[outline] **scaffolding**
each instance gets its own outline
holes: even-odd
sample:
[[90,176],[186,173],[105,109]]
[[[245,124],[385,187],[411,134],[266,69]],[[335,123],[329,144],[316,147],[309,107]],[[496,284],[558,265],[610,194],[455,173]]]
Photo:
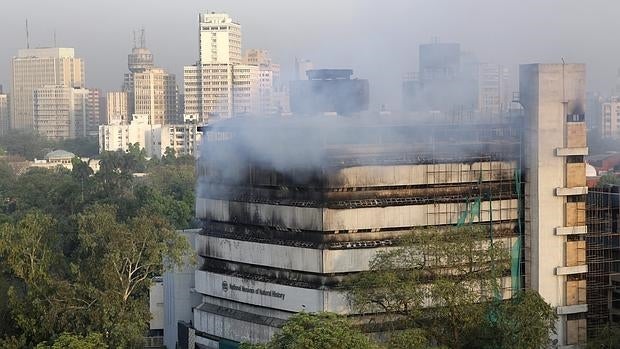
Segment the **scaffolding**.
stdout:
[[[443,205],[438,199],[434,204],[434,208],[428,211],[427,225],[441,225],[448,221],[455,221],[457,226],[474,223],[487,225],[491,244],[495,237],[511,238],[508,247],[510,254],[510,289],[501,290],[513,294],[523,289],[523,279],[525,264],[523,260],[524,208],[524,185],[522,175],[522,148],[523,132],[518,119],[510,122],[499,123],[484,129],[478,129],[471,141],[488,145],[472,159],[463,155],[456,161],[437,151],[443,148],[433,143],[432,149],[427,166],[427,182],[430,186],[436,183],[444,186],[451,183],[463,185],[468,181],[477,180],[474,183],[470,182],[470,190],[467,196],[461,196],[458,205]],[[462,163],[471,163],[471,168],[463,169]],[[449,140],[455,138],[444,133],[444,139]],[[517,143],[518,151],[513,147]],[[495,184],[492,188],[489,183]],[[455,133],[459,131],[449,130]]]
[[588,267],[588,273],[586,274],[588,311],[587,320],[588,335],[592,337],[597,335],[601,329],[619,320],[620,310],[618,306],[620,295],[616,290],[617,286],[613,285],[620,283],[620,271],[618,267],[620,262],[620,230],[618,226],[620,187],[615,186],[600,188],[594,188],[589,191],[587,198],[587,215],[586,256]]

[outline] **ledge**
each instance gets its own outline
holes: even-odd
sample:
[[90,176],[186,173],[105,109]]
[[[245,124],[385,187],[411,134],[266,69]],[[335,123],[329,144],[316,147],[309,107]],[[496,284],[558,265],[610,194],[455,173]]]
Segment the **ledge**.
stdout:
[[589,270],[587,265],[578,265],[580,266],[564,267],[556,267],[555,272],[556,275],[569,275],[576,274],[585,273]]
[[564,306],[560,306],[556,308],[556,311],[557,315],[566,315],[571,314],[584,313],[588,311],[588,305],[586,304],[577,304],[579,305]]
[[577,148],[556,148],[556,156],[567,156],[580,155],[584,155],[582,156],[588,155],[589,151],[589,147],[581,147]]
[[584,195],[588,193],[588,187],[582,187],[561,188],[559,188],[559,187],[555,189],[555,195],[558,196],[563,196],[580,195]]
[[556,227],[555,230],[555,235],[576,235],[587,234],[587,226],[583,225],[583,226],[562,227]]

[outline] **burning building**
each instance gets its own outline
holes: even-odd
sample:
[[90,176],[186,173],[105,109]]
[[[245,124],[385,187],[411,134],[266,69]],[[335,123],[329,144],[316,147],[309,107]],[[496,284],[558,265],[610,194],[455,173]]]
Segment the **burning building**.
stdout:
[[399,238],[416,229],[431,226],[451,226],[465,222],[486,226],[493,235],[505,241],[512,252],[512,265],[501,280],[504,297],[510,297],[512,291],[526,287],[535,289],[558,310],[557,341],[559,347],[582,343],[581,322],[587,309],[585,297],[573,297],[587,270],[580,248],[586,244],[581,234],[585,230],[582,211],[585,181],[585,125],[582,118],[584,65],[528,65],[522,67],[521,101],[524,114],[514,118],[482,118],[454,121],[431,116],[427,121],[390,116],[380,120],[371,117],[239,118],[216,123],[206,128],[201,154],[196,212],[205,225],[196,242],[200,265],[195,275],[195,290],[202,295],[202,303],[194,309],[195,342],[208,347],[237,342],[266,342],[293,313],[327,311],[345,314],[355,313],[340,285],[346,276],[367,270],[375,254],[398,244]]

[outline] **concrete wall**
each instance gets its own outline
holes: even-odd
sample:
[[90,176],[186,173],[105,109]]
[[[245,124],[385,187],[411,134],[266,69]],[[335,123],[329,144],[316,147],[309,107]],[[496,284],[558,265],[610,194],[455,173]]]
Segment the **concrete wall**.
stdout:
[[[182,321],[189,322],[193,320],[193,315],[192,308],[200,304],[202,296],[198,293],[194,291],[194,283],[195,265],[186,260],[186,264],[179,268],[164,273],[163,278],[164,318],[164,345],[168,348],[175,348],[177,341],[177,325],[178,321]],[[200,229],[179,231],[188,241],[195,250],[195,239]]]
[[460,183],[496,180],[503,179],[499,176],[504,171],[508,176],[516,168],[515,162],[496,162],[459,163],[386,166],[362,166],[345,168],[338,171],[335,176],[330,176],[328,180],[328,187],[362,187],[385,186],[422,185],[440,183]]
[[198,331],[204,332],[216,336],[240,342],[263,343],[269,341],[274,334],[278,331],[278,328],[271,326],[260,324],[224,316],[201,310],[197,308],[194,311],[194,328]]
[[151,316],[149,324],[149,329],[153,330],[160,329],[164,329],[164,288],[162,280],[158,280],[153,282],[149,289],[149,309]]
[[[197,218],[228,222],[232,221],[237,223],[278,227],[284,227],[294,229],[322,231],[393,228],[424,226],[431,224],[456,224],[462,212],[466,210],[466,203],[450,203],[359,208],[353,209],[334,209],[299,207],[196,198],[196,214]],[[483,202],[481,206],[481,221],[489,221],[491,206],[493,219],[512,220],[517,219],[517,210],[518,204],[516,199],[509,200],[498,200],[491,202]],[[477,216],[474,221],[478,221]]]
[[[197,292],[216,297],[258,306],[294,312],[306,311],[311,312],[327,311],[338,313],[353,313],[351,306],[346,298],[346,294],[338,291],[328,290],[311,289],[258,281],[204,271],[197,270],[195,275]],[[243,290],[236,290],[239,286]]]
[[[369,270],[369,264],[378,252],[392,249],[397,247],[362,248],[352,249],[324,250],[246,241],[200,235],[197,239],[197,251],[199,255],[230,261],[275,268],[322,274],[356,272]],[[495,240],[500,241],[511,247],[515,238],[504,238]]]
[[[485,182],[509,179],[513,177],[516,166],[516,161],[489,161],[485,162],[403,165],[356,166],[333,170],[324,170],[321,174],[325,179],[323,185],[327,188],[380,187],[415,185],[430,185],[440,183],[448,183],[452,184],[461,183]],[[285,186],[290,184],[287,180],[278,176],[273,172],[261,170],[263,171],[255,171],[248,183],[255,186]],[[203,168],[199,168],[200,175],[207,173]]]
[[[565,136],[567,114],[584,113],[585,85],[585,66],[580,64],[532,64],[520,66],[520,91],[521,101],[526,113],[526,147],[525,151],[527,172],[526,195],[529,199],[527,205],[526,222],[526,261],[526,285],[539,292],[544,299],[554,307],[566,305],[566,276],[555,274],[556,267],[563,266],[565,262],[565,248],[566,236],[553,234],[555,227],[565,227],[565,197],[555,195],[555,188],[567,188],[566,172],[566,158],[556,155],[556,149],[567,147]],[[557,328],[559,345],[566,345],[565,317],[560,316]]]
[[335,273],[354,272],[368,270],[370,260],[375,256],[378,251],[386,250],[386,248],[372,248],[337,250],[325,250],[270,244],[229,239],[201,235],[197,237],[197,251],[201,255],[226,260],[256,265],[315,273]]

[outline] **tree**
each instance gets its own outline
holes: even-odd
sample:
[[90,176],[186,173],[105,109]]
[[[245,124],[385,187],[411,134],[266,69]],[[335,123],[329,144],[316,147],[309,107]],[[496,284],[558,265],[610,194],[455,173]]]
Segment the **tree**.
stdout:
[[81,201],[84,202],[85,200],[85,188],[89,187],[88,185],[91,177],[94,173],[94,172],[87,163],[83,161],[78,157],[74,157],[71,161],[72,161],[72,176],[80,183]]
[[596,186],[600,188],[605,187],[611,185],[619,185],[620,183],[620,178],[613,173],[606,173],[600,177],[598,182]]
[[[7,346],[25,339],[30,346],[50,339],[63,332],[78,334],[99,333],[104,334],[104,341],[111,347],[136,348],[143,346],[143,335],[147,328],[149,318],[147,294],[152,277],[161,274],[165,268],[177,265],[191,253],[188,243],[172,229],[165,218],[141,212],[125,221],[119,219],[116,208],[108,205],[95,205],[75,217],[76,232],[67,236],[51,216],[38,213],[28,213],[17,222],[4,224],[0,229],[0,257],[5,273],[15,280],[8,288],[0,286],[0,291],[5,290],[2,298],[9,300],[9,316],[15,327],[10,333],[2,333]],[[164,265],[163,259],[169,261],[169,265]]]
[[147,212],[167,218],[168,222],[177,229],[186,229],[192,226],[192,223],[194,219],[194,213],[193,204],[191,207],[188,203],[176,199],[172,196],[163,194],[162,192],[153,187],[144,185],[141,185],[136,188],[135,192],[136,198],[138,202],[138,206]]
[[[391,333],[412,328],[416,332],[403,332],[407,334],[419,334],[449,348],[482,348],[485,344],[484,331],[488,318],[498,318],[499,323],[493,323],[493,331],[508,331],[500,335],[510,339],[510,330],[522,326],[532,326],[526,337],[530,344],[548,340],[548,333],[553,329],[552,310],[541,298],[528,293],[514,295],[515,299],[504,304],[501,300],[500,280],[509,269],[509,255],[508,248],[502,239],[492,239],[486,226],[465,226],[461,227],[427,228],[419,229],[402,239],[398,247],[378,253],[370,265],[370,272],[361,273],[346,282],[351,301],[360,311],[370,313],[381,312],[385,330]],[[497,317],[498,312],[506,315]]]
[[36,349],[106,349],[108,347],[103,340],[103,336],[99,333],[91,333],[86,336],[75,335],[67,333],[63,333],[55,340],[50,343],[46,342],[41,343],[36,346]]
[[55,233],[55,221],[50,217],[40,213],[29,213],[18,222],[9,224],[5,224],[0,227],[0,257],[7,271],[11,274],[15,281],[9,288],[5,296],[9,301],[11,317],[16,326],[24,336],[35,343],[45,340],[59,328],[70,327],[74,308],[68,306],[68,300],[73,300],[72,287],[62,280],[66,270],[58,237]]
[[351,348],[364,349],[377,348],[377,346],[345,317],[330,313],[319,313],[311,314],[302,312],[295,315],[288,319],[279,333],[277,333],[269,343],[262,345],[251,345],[245,344],[240,348],[267,349],[347,349]]
[[[79,248],[77,252],[81,264],[79,280],[96,292],[103,316],[97,319],[100,332],[110,334],[110,345],[114,347],[132,347],[141,343],[143,331],[147,329],[148,308],[144,298],[153,277],[162,274],[165,268],[180,264],[191,254],[191,249],[185,238],[176,233],[164,218],[142,212],[125,222],[118,220],[117,208],[107,205],[96,205],[78,216],[78,232]],[[168,265],[163,265],[162,258],[167,259]]]
[[170,147],[166,147],[165,151],[162,157],[162,162],[165,164],[174,164],[176,161],[176,152],[174,148]]
[[593,337],[588,339],[586,349],[613,349],[620,348],[620,327],[617,325],[609,325],[598,330]]
[[514,294],[510,300],[492,304],[487,304],[488,314],[493,314],[493,317],[487,317],[485,329],[486,333],[486,340],[477,342],[484,344],[478,348],[495,349],[542,349],[550,346],[549,333],[555,333],[555,323],[558,317],[552,307],[536,292],[532,290],[523,290]]
[[33,160],[35,158],[42,158],[51,149],[52,143],[48,140],[40,136],[33,131],[19,130],[13,130],[0,137],[0,145],[5,149],[7,153],[15,155],[20,155],[29,160]]
[[428,349],[433,348],[440,349],[430,345],[427,338],[425,331],[415,328],[407,329],[403,331],[397,331],[390,333],[388,341],[386,347],[392,349]]

